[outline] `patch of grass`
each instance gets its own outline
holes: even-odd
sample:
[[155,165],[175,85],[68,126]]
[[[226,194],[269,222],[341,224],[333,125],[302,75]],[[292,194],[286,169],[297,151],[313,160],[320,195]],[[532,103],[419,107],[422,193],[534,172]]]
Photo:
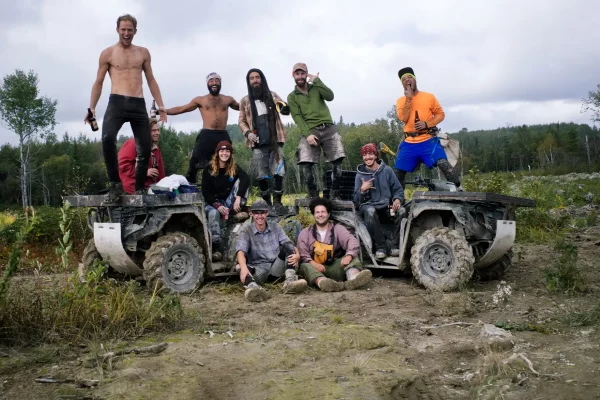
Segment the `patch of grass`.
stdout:
[[475,314],[476,310],[474,303],[469,294],[465,289],[464,291],[453,293],[448,293],[436,291],[429,291],[422,296],[424,301],[435,309],[432,313],[433,316],[454,316],[458,315],[467,316],[471,316]]
[[600,301],[595,306],[588,310],[584,311],[572,311],[566,314],[563,321],[571,327],[580,327],[596,325],[600,324]]
[[578,250],[576,246],[562,240],[558,240],[555,245],[555,250],[561,253],[559,259],[549,267],[544,269],[545,282],[548,290],[552,292],[563,292],[569,294],[573,294],[576,292],[582,292],[586,290],[585,285],[581,271],[578,265]]
[[339,315],[335,315],[331,316],[331,321],[335,324],[342,324],[344,321],[343,317]]
[[519,242],[542,244],[562,238],[568,232],[571,221],[570,216],[566,215],[551,214],[541,208],[521,208],[517,210],[516,217],[517,225],[516,240]]
[[[97,340],[129,338],[138,336],[147,331],[159,329],[180,319],[183,313],[179,297],[174,295],[158,296],[155,291],[149,300],[139,289],[139,283],[133,280],[123,283],[104,279],[108,266],[98,261],[83,277],[76,273],[67,276],[62,286],[54,288],[46,288],[42,279],[38,276],[31,282],[13,287],[9,290],[10,272],[14,273],[21,257],[19,246],[28,231],[19,233],[17,244],[13,252],[7,274],[0,282],[0,344],[29,344],[37,342],[76,341],[80,339]],[[65,271],[74,270],[69,264],[69,254],[72,248],[69,206],[67,202],[61,210],[59,245],[56,252],[61,258],[62,266]]]

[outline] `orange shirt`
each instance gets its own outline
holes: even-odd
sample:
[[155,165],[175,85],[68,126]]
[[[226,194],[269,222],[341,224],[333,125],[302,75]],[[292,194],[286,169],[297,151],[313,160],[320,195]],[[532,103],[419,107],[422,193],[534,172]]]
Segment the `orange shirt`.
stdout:
[[[415,111],[418,111],[419,119],[427,123],[429,127],[435,126],[444,120],[445,114],[441,106],[435,96],[430,93],[420,91],[407,102],[406,95],[398,99],[396,105],[398,118],[404,123],[404,133],[410,133],[415,132]],[[413,137],[409,136],[405,138],[405,141],[411,143],[419,143],[431,139],[429,134]]]

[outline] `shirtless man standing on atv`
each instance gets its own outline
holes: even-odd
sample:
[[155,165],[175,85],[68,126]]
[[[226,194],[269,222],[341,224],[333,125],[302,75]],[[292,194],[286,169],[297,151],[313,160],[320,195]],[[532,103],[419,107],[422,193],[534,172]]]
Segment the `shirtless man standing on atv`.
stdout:
[[[96,80],[92,88],[90,103],[89,107],[95,119],[95,108],[101,95],[103,82],[108,71],[112,84],[108,106],[104,115],[102,127],[102,147],[108,176],[110,181],[109,192],[109,202],[119,201],[120,195],[125,194],[120,180],[116,145],[118,132],[125,122],[130,122],[135,140],[137,152],[135,178],[135,194],[143,194],[152,142],[149,120],[143,95],[142,76],[144,71],[151,94],[159,105],[160,120],[164,123],[167,119],[159,87],[154,77],[151,66],[151,57],[147,48],[132,45],[133,38],[137,31],[137,19],[127,14],[120,16],[117,20],[118,43],[102,51],[99,61],[99,67]],[[88,113],[83,122],[88,123]]]
[[239,111],[239,104],[233,97],[220,94],[221,84],[221,76],[214,72],[207,75],[206,80],[209,94],[196,97],[187,105],[171,108],[166,110],[167,115],[176,115],[193,111],[198,107],[203,121],[203,127],[196,139],[194,147],[190,161],[186,178],[191,185],[196,183],[198,170],[203,169],[207,166],[211,159],[218,143],[222,141],[229,141],[231,144],[231,139],[226,129],[228,117],[229,108]]

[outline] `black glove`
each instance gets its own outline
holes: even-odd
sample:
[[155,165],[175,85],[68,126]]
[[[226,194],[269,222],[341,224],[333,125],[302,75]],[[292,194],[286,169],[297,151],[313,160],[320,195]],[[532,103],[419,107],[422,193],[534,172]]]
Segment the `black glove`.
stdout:
[[288,105],[284,102],[282,101],[277,103],[277,108],[278,108],[281,115],[288,115],[290,114],[290,110]]

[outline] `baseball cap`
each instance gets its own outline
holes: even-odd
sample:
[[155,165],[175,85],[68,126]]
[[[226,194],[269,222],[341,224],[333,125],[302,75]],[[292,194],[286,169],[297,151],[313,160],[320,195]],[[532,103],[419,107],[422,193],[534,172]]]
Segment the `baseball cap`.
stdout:
[[308,72],[307,67],[305,63],[296,63],[293,68],[293,72],[294,72],[299,69],[305,72]]

